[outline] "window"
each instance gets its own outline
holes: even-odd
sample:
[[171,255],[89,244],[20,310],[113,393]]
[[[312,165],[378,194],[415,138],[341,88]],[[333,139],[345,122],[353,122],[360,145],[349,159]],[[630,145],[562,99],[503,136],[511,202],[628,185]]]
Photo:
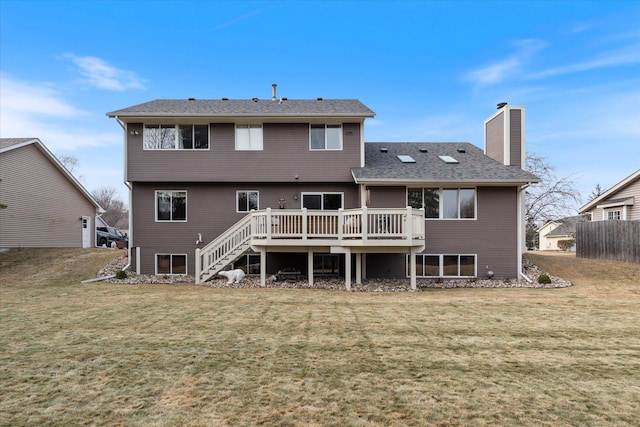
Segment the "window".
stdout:
[[608,211],[607,214],[607,219],[610,220],[621,220],[622,217],[621,212],[620,210],[614,210],[612,211]]
[[337,210],[343,207],[343,193],[302,193],[302,207],[304,208],[318,210]]
[[247,274],[260,274],[260,254],[246,254],[241,257],[233,263],[233,269],[241,269]]
[[170,124],[150,125],[148,124],[144,126],[143,135],[143,148],[146,150],[200,150],[209,148],[209,125],[178,125]]
[[240,125],[236,125],[236,134],[235,149],[239,151],[259,151],[263,150],[263,129],[261,124],[242,124]]
[[314,275],[323,276],[337,276],[339,273],[340,255],[336,254],[314,254],[313,259],[313,269]]
[[186,205],[187,191],[156,191],[156,221],[186,221],[187,218],[186,213]]
[[259,210],[259,191],[237,191],[236,194],[236,212],[249,212],[252,210]]
[[342,126],[340,125],[310,124],[310,150],[342,150]]
[[[444,255],[416,254],[416,276],[421,277],[476,277],[476,255],[452,255],[448,254]],[[410,265],[408,255],[407,258],[407,277],[410,276]]]
[[407,191],[407,205],[416,208],[425,208],[425,218],[436,219],[475,219],[476,215],[475,209],[476,189],[448,189],[426,188],[409,188]]
[[187,275],[187,268],[186,264],[187,254],[156,254],[156,274],[171,275]]

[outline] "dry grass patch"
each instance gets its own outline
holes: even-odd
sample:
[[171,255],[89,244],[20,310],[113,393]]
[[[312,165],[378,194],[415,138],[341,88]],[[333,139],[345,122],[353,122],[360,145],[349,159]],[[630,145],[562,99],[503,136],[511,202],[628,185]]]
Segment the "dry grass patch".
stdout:
[[596,275],[580,268],[575,258],[544,258],[549,272],[560,276],[567,271],[575,287],[553,290],[517,289],[478,289],[432,290],[420,293],[368,294],[306,290],[219,290],[196,286],[79,284],[80,280],[92,277],[114,252],[99,250],[0,253],[1,296],[0,317],[0,425],[280,425],[417,425],[635,425],[640,415],[640,333],[637,321],[640,308],[638,276],[619,280],[611,278],[611,266],[603,269],[611,280],[582,280]]

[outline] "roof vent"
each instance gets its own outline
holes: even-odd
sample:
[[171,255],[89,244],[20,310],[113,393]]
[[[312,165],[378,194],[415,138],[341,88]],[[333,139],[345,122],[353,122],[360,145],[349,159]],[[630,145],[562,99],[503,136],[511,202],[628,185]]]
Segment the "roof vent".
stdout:
[[462,148],[458,148],[457,151],[459,153],[466,153],[466,149]]
[[287,101],[289,99],[286,97],[281,97],[282,102],[283,101]]
[[259,98],[255,97],[251,99],[254,101],[252,102],[256,102],[259,100],[257,99]]
[[500,109],[506,106],[507,104],[507,102],[501,102],[497,104],[497,109]]
[[418,150],[422,153],[427,153],[428,151],[428,149],[426,148],[421,148]]
[[387,153],[388,151],[389,150],[385,147],[381,148],[380,147],[380,152],[383,153]]
[[192,97],[191,97],[187,99],[190,101],[194,101],[196,99]]
[[322,101],[324,99],[322,97],[318,97],[317,99],[318,101]]
[[227,101],[230,99],[225,97],[224,97],[223,96],[222,101]]

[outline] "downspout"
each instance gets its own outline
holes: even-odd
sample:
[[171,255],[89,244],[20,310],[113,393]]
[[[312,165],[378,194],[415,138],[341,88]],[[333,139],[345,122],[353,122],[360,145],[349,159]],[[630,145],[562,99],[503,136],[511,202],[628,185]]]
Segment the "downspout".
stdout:
[[525,203],[524,197],[525,193],[525,189],[531,185],[529,182],[528,184],[521,186],[518,191],[518,233],[517,241],[518,251],[518,266],[517,268],[520,276],[525,279],[528,283],[532,283],[532,280],[524,274],[523,269],[522,261],[523,255],[523,237],[526,236],[526,227],[523,208]]
[[[129,231],[128,229],[129,244],[127,250],[128,260],[126,265],[121,270],[126,271],[131,267],[131,253],[133,245],[131,244],[133,243],[131,230],[132,224],[132,191],[130,184],[126,180],[126,171],[125,174],[125,180],[123,181],[125,185],[129,190]],[[127,164],[126,161],[126,140],[127,136],[126,129],[126,125],[116,115],[115,118],[116,121],[122,128],[124,132],[124,161],[125,169]]]

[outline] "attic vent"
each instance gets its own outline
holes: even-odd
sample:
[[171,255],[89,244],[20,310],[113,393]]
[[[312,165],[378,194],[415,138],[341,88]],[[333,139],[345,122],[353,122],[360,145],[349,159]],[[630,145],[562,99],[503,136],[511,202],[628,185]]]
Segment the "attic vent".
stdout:
[[380,152],[383,153],[387,153],[388,151],[388,149],[383,147],[384,148],[380,148]]
[[428,151],[428,149],[426,148],[421,148],[418,150],[422,153],[427,153]]
[[191,97],[187,99],[190,101],[194,101],[196,99],[192,97]]
[[466,153],[466,149],[462,148],[458,148],[457,151],[459,153]]
[[322,101],[324,99],[322,97],[318,97],[317,99],[318,101]]
[[222,101],[227,101],[230,99],[225,97],[224,97],[223,96]]
[[403,163],[414,163],[416,162],[411,156],[407,155],[397,155],[398,159]]
[[438,156],[441,160],[448,164],[458,164],[459,162],[454,158],[450,156]]
[[259,100],[257,99],[259,98],[255,97],[251,99],[254,101],[252,102],[256,102]]

